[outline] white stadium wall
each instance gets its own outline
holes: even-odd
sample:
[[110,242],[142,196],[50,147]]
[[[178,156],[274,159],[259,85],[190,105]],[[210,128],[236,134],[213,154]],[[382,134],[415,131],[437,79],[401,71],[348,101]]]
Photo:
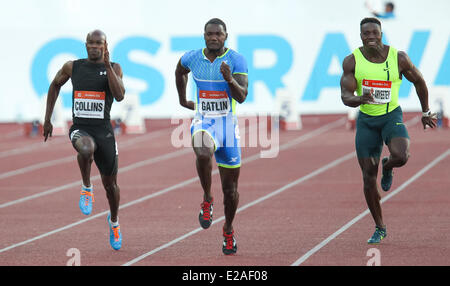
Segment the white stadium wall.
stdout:
[[[84,43],[87,32],[98,28],[106,32],[112,60],[121,63],[127,94],[136,95],[140,104],[140,114],[147,118],[190,116],[192,112],[179,106],[174,75],[176,64],[185,51],[205,47],[202,36],[204,25],[210,18],[219,17],[226,23],[229,35],[226,46],[244,54],[249,67],[249,95],[245,103],[238,106],[238,114],[250,114],[273,111],[276,90],[287,89],[295,98],[299,112],[303,114],[320,113],[345,113],[349,110],[341,103],[339,83],[343,58],[360,45],[359,23],[363,17],[371,16],[363,0],[325,0],[313,1],[291,0],[230,0],[226,1],[208,0],[178,0],[164,1],[142,0],[49,0],[37,1],[27,0],[7,1],[1,0],[0,29],[2,40],[0,47],[1,62],[0,75],[0,122],[26,121],[43,118],[43,103],[50,81],[65,61],[86,57]],[[449,44],[450,26],[450,0],[395,0],[396,18],[382,21],[385,42],[407,52],[423,74],[429,87],[450,87],[450,48]],[[405,111],[419,111],[420,105],[413,86],[404,79],[400,93],[400,101]],[[60,97],[63,114],[70,120],[71,114],[71,81],[62,88]],[[382,1],[368,1],[377,9],[382,9]],[[120,104],[114,103],[112,114],[120,114]],[[190,80],[189,97],[193,95],[193,86]]]

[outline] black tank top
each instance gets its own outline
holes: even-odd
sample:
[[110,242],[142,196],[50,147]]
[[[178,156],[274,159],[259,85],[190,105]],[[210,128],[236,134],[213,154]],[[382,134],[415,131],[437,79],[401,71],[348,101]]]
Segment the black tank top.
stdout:
[[[105,65],[104,63],[94,63],[90,62],[86,59],[80,59],[73,62],[72,76],[71,79],[73,87],[72,100],[72,108],[73,124],[87,124],[91,125],[102,124],[110,121],[110,111],[114,99],[109,88]],[[115,63],[111,63],[113,67]]]

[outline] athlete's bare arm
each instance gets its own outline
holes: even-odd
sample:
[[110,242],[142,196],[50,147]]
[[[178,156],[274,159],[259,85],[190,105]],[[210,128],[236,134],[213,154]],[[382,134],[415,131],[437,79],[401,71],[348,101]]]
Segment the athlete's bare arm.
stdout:
[[181,60],[180,60],[177,65],[175,73],[177,92],[178,90],[179,101],[180,105],[186,108],[193,110],[195,110],[195,105],[193,101],[187,101],[186,96],[186,90],[188,79],[188,74],[190,71],[182,66],[181,64]]
[[44,141],[48,140],[48,136],[52,137],[52,131],[53,127],[50,121],[57,98],[58,98],[61,87],[68,81],[72,74],[73,61],[67,61],[63,66],[57,73],[55,77],[51,83],[48,91],[47,98],[46,110],[43,128]]
[[343,62],[343,73],[340,81],[341,91],[341,98],[343,102],[346,106],[353,107],[357,107],[362,104],[367,104],[373,102],[373,98],[370,93],[364,94],[361,96],[354,95],[357,88],[357,82],[354,74],[355,70],[355,59],[353,54],[346,57]]
[[104,61],[107,73],[108,83],[109,87],[114,98],[119,102],[124,99],[125,90],[124,85],[122,80],[123,74],[121,66],[116,62],[113,67],[110,62],[110,57],[108,49],[108,45],[106,41],[105,42]]
[[398,54],[399,72],[407,79],[414,84],[417,93],[420,101],[423,113],[429,110],[428,101],[428,91],[426,83],[421,73],[420,72],[411,61],[409,57],[405,52],[399,51]]
[[[426,83],[421,73],[415,66],[412,62],[409,57],[405,52],[399,51],[398,54],[399,72],[415,86],[416,92],[420,101],[422,112],[426,112],[429,110],[428,99],[428,91]],[[427,125],[432,128],[436,126],[434,119],[434,113],[433,116],[422,117],[422,123],[425,130]]]
[[229,87],[230,87],[231,97],[237,101],[237,102],[242,103],[244,102],[248,93],[248,79],[247,75],[241,74],[236,74],[232,75],[231,72],[230,67],[224,62],[222,62],[220,69],[221,72],[224,78],[228,83]]

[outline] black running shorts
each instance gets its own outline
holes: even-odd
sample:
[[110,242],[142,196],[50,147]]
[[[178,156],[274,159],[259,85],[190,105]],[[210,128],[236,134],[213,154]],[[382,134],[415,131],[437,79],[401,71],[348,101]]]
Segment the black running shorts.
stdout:
[[73,146],[75,147],[76,140],[83,136],[89,136],[94,140],[96,147],[94,154],[94,160],[101,174],[107,176],[116,175],[118,170],[118,153],[117,144],[115,140],[114,133],[111,123],[108,121],[103,124],[95,125],[73,124],[69,131],[69,136]]

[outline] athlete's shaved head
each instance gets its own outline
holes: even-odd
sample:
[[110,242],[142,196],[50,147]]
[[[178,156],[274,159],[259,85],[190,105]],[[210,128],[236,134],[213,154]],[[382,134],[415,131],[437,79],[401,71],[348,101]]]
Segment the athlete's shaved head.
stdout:
[[88,58],[93,61],[98,61],[103,59],[106,42],[106,37],[105,33],[100,30],[95,30],[88,33],[86,39],[86,47],[88,55]]
[[100,36],[106,41],[106,34],[102,31],[98,29],[92,31],[87,34],[86,41],[90,38],[95,35]]

